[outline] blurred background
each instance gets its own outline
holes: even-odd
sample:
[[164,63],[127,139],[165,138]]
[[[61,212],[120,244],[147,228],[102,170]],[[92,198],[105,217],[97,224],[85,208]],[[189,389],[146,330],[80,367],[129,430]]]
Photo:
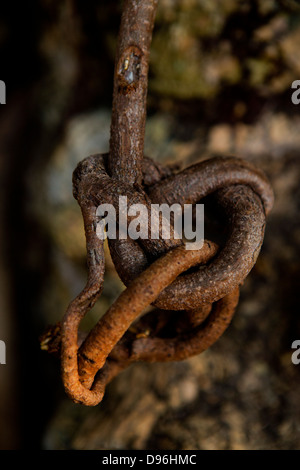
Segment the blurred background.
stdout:
[[[300,107],[291,103],[292,81],[300,79],[300,2],[295,0],[159,0],[151,53],[145,154],[164,163],[179,162],[187,164],[217,155],[235,154],[252,162],[264,170],[272,182],[276,199],[274,208],[268,220],[264,244],[258,262],[241,288],[241,299],[232,323],[222,338],[206,352],[182,363],[133,365],[111,383],[101,404],[93,409],[74,404],[65,396],[60,377],[59,362],[40,349],[39,338],[46,326],[60,320],[70,300],[80,292],[86,280],[85,243],[80,211],[72,195],[72,172],[78,162],[89,154],[108,151],[115,50],[122,6],[121,1],[33,0],[29,2],[2,2],[0,18],[0,79],[6,83],[6,104],[0,107],[0,337],[6,344],[6,365],[0,365],[0,449],[300,449],[300,367],[291,362],[291,343],[300,337],[299,307],[300,241],[299,207],[300,197]],[[104,312],[123,288],[107,252],[104,292],[86,324],[86,329]]]

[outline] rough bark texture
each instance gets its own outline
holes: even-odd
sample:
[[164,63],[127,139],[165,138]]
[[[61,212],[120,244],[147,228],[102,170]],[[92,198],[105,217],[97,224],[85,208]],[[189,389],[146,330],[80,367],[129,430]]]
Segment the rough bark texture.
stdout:
[[157,0],[143,1],[128,0],[124,2],[116,57],[114,77],[114,96],[112,106],[112,116],[109,163],[111,176],[121,181],[131,184],[137,183],[141,184],[142,172],[142,163],[144,148],[144,138],[146,119],[146,102],[148,86],[149,53],[157,5]]

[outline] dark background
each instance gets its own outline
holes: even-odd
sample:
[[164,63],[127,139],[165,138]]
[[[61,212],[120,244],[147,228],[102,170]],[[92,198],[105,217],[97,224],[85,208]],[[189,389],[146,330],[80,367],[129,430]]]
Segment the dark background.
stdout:
[[[69,301],[83,288],[85,276],[85,249],[79,210],[71,195],[71,175],[76,163],[93,151],[107,151],[108,145],[114,57],[122,4],[117,1],[60,1],[39,0],[24,3],[6,2],[1,6],[0,29],[0,79],[6,82],[8,103],[0,107],[0,290],[0,337],[7,345],[7,365],[0,365],[0,449],[28,448],[215,449],[299,449],[299,367],[291,363],[291,342],[300,338],[299,311],[299,191],[300,107],[291,103],[291,83],[299,78],[300,3],[292,0],[218,1],[160,1],[152,44],[149,83],[146,153],[163,162],[185,161],[189,163],[218,154],[235,153],[264,169],[273,184],[276,202],[268,222],[265,241],[259,260],[241,290],[241,299],[234,321],[222,339],[203,355],[180,364],[134,366],[112,383],[102,404],[93,410],[71,404],[64,395],[57,362],[40,349],[38,340],[46,325],[60,320]],[[122,288],[108,256],[106,286],[94,318],[109,305]]]

